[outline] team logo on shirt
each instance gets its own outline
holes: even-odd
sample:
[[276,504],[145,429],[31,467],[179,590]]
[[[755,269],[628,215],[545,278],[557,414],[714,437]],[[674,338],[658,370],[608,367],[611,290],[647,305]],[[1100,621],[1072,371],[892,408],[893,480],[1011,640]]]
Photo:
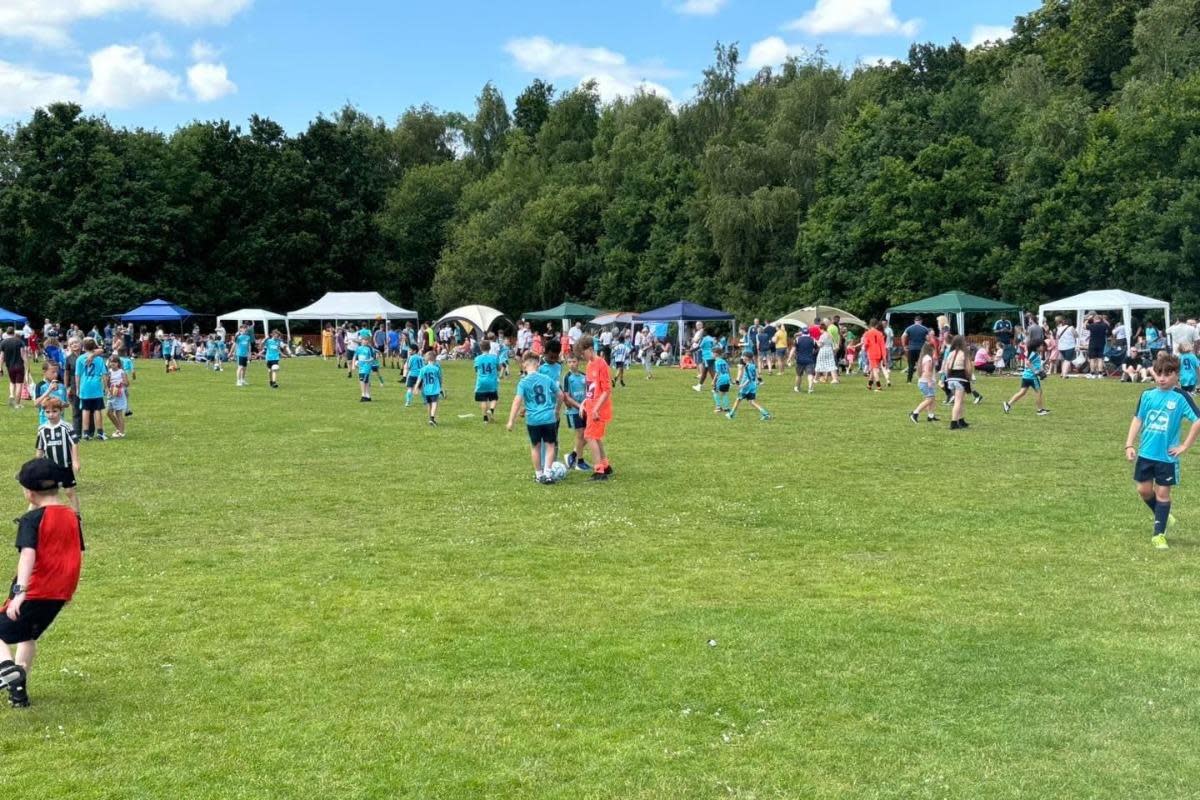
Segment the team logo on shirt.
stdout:
[[1178,404],[1174,401],[1168,401],[1166,406],[1169,411],[1174,411]]
[[[1147,413],[1146,418],[1146,429],[1158,433],[1167,433],[1169,426],[1170,415],[1162,411],[1155,410]],[[1174,403],[1169,403],[1167,407],[1173,407]]]

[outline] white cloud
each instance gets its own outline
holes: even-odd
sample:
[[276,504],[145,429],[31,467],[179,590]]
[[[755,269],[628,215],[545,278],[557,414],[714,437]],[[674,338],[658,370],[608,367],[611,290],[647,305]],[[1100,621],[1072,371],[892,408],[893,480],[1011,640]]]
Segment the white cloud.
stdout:
[[82,95],[80,81],[73,76],[43,72],[0,60],[0,116],[24,116],[35,108],[59,101],[78,101]]
[[596,82],[601,98],[606,101],[635,93],[639,89],[672,99],[671,92],[663,85],[653,81],[674,77],[679,73],[655,64],[631,65],[624,55],[601,47],[587,47],[558,43],[541,36],[512,39],[503,47],[521,70],[544,77],[555,79],[572,78],[581,83],[591,80]]
[[785,25],[785,30],[801,30],[813,35],[838,34],[850,34],[862,36],[883,36],[890,35],[912,37],[916,35],[920,27],[920,20],[914,19],[901,21],[892,8],[892,0],[817,0],[815,7],[800,18]]
[[728,0],[685,0],[674,7],[678,13],[687,15],[708,16],[716,14],[727,4]]
[[1005,41],[1013,35],[1011,26],[995,25],[975,25],[972,30],[970,39],[967,45],[968,48],[973,48],[988,42]]
[[194,65],[187,70],[187,76],[188,84],[197,99],[203,102],[213,101],[237,91],[236,84],[229,80],[227,70],[224,64],[202,62]]
[[107,108],[126,108],[160,101],[181,99],[180,78],[148,62],[144,50],[135,46],[113,45],[93,53],[90,57],[92,75],[85,95],[89,102]]
[[166,60],[174,57],[174,52],[166,38],[159,33],[156,32],[142,38],[141,45],[148,55],[155,60]]
[[202,40],[196,40],[191,46],[190,53],[193,60],[199,62],[215,62],[219,56],[219,50],[209,42]]
[[764,67],[781,65],[792,57],[804,57],[808,51],[801,45],[787,43],[782,37],[772,36],[751,45],[745,63],[749,69],[756,72]]
[[251,4],[252,0],[3,0],[0,4],[0,37],[27,39],[46,46],[60,47],[70,43],[69,29],[76,22],[120,13],[139,12],[173,22],[190,25],[225,24]]

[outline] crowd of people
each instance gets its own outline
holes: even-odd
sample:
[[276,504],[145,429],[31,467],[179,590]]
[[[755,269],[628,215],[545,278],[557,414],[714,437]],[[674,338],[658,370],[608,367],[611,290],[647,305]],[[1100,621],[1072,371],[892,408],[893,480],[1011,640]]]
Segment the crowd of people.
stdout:
[[[1061,316],[1048,326],[1028,317],[1020,327],[1003,318],[993,325],[994,341],[974,345],[951,331],[944,317],[928,328],[919,316],[897,338],[886,320],[870,320],[860,335],[836,316],[794,330],[756,320],[733,338],[696,323],[680,364],[696,368],[695,392],[711,384],[714,412],[734,420],[742,403],[754,407],[764,422],[773,418],[758,399],[766,379],[794,366],[793,391],[813,393],[819,383],[836,384],[858,371],[872,393],[892,387],[892,372],[907,360],[906,381],[916,381],[921,401],[908,415],[912,423],[937,422],[938,389],[950,409],[950,430],[969,429],[965,414],[968,396],[978,406],[984,399],[974,384],[977,373],[1018,372],[1021,386],[1002,406],[1005,415],[1032,394],[1037,416],[1047,416],[1043,383],[1051,373],[1065,378],[1080,374],[1156,384],[1141,395],[1125,441],[1137,493],[1153,515],[1152,544],[1166,550],[1166,531],[1172,522],[1171,489],[1179,480],[1179,459],[1200,435],[1200,411],[1193,400],[1200,364],[1194,352],[1200,330],[1192,319],[1162,330],[1150,319],[1132,331],[1100,314],[1089,314],[1079,329]],[[38,640],[72,596],[78,582],[84,546],[77,484],[82,466],[80,442],[124,438],[136,368],[134,345],[144,358],[161,358],[168,373],[190,359],[222,372],[227,361],[237,364],[236,387],[248,386],[251,360],[264,361],[270,388],[279,388],[280,360],[295,353],[277,329],[258,339],[246,324],[227,339],[224,329],[189,336],[116,324],[85,332],[74,325],[64,328],[47,320],[41,332],[8,328],[0,344],[0,362],[9,378],[11,408],[32,400],[39,414],[34,457],[18,475],[29,509],[18,522],[16,576],[0,616],[0,686],[7,689],[12,707],[29,705],[28,680]],[[494,423],[503,381],[515,356],[520,365],[506,426],[510,432],[523,416],[535,482],[557,484],[571,470],[591,473],[591,480],[606,481],[614,474],[606,446],[607,429],[613,418],[613,397],[631,364],[641,362],[649,379],[654,365],[671,356],[671,346],[645,327],[632,332],[610,327],[589,335],[578,323],[561,332],[523,322],[512,336],[473,332],[459,325],[358,328],[329,325],[321,333],[321,354],[358,379],[361,402],[370,402],[372,382],[384,383],[384,369],[399,370],[407,407],[419,399],[427,410],[429,426],[437,427],[437,406],[447,396],[441,361],[471,358],[475,375],[474,396],[485,425]],[[564,418],[570,437],[560,463],[559,427]],[[39,363],[42,379],[34,384],[28,374]],[[1193,423],[1181,442],[1182,422]]]

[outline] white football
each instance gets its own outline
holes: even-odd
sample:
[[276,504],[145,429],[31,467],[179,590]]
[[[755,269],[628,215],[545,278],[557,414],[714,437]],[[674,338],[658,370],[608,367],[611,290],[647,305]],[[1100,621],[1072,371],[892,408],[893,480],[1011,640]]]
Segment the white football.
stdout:
[[559,461],[555,461],[550,468],[550,475],[553,481],[558,482],[562,481],[567,477],[568,471],[566,465]]

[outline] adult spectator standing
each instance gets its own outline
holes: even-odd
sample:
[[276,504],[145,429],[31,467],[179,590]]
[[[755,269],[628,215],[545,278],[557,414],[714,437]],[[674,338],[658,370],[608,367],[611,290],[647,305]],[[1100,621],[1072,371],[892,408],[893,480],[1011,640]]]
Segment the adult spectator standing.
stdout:
[[1056,325],[1055,336],[1058,343],[1058,349],[1062,363],[1061,372],[1063,378],[1068,377],[1074,367],[1074,360],[1077,354],[1077,338],[1075,328],[1067,322],[1061,315],[1056,318]]
[[1127,353],[1129,346],[1129,342],[1128,331],[1123,321],[1118,320],[1112,331],[1112,335],[1115,348],[1120,350],[1123,353]]
[[1172,347],[1172,352],[1177,355],[1181,353],[1181,345],[1190,345],[1189,350],[1194,350],[1197,334],[1194,320],[1183,321],[1179,320],[1167,329],[1167,333]]
[[20,409],[22,401],[22,393],[26,380],[26,372],[27,350],[25,343],[16,333],[14,327],[10,326],[6,330],[4,338],[0,345],[0,354],[3,358],[4,367],[9,377],[9,406]]
[[67,376],[65,381],[67,388],[68,400],[72,410],[72,427],[77,440],[81,438],[83,428],[81,402],[75,387],[76,364],[81,355],[81,340],[77,337],[72,337],[68,342],[63,374]]
[[[573,351],[576,344],[582,336],[582,329],[578,321],[574,321],[568,332],[568,338],[571,351]],[[644,333],[642,329],[639,329],[636,339],[644,342]],[[638,346],[639,353],[642,345]]]
[[996,322],[993,327],[993,332],[998,342],[1006,348],[1012,344],[1014,332],[1012,322],[1002,315]]
[[774,350],[774,342],[776,330],[773,325],[767,324],[760,326],[756,342],[760,374],[764,371],[768,374],[772,374],[772,366]]
[[529,322],[524,322],[518,330],[516,340],[517,355],[519,359],[529,350],[532,344],[532,330]]
[[1101,377],[1105,374],[1104,361],[1104,353],[1112,330],[1103,315],[1094,313],[1088,325],[1089,340],[1088,347],[1089,373]]
[[918,364],[921,350],[930,334],[930,330],[922,324],[923,320],[921,316],[916,316],[913,323],[902,333],[901,341],[906,352],[907,364],[907,382],[911,383]]
[[1046,341],[1045,329],[1034,316],[1029,315],[1026,320],[1025,333],[1026,347],[1028,353],[1036,352]]
[[600,334],[600,342],[601,346],[599,355],[603,358],[606,364],[610,364],[612,356],[613,333],[611,328],[605,327]]
[[747,333],[750,346],[750,354],[757,364],[759,353],[758,345],[761,326],[761,322],[759,318],[755,318]]

